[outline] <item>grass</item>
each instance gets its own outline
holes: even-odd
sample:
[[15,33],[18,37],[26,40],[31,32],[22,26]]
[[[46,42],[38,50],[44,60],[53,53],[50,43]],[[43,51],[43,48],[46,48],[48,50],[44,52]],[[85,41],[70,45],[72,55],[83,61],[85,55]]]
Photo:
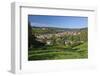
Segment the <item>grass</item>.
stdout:
[[87,42],[84,43],[71,48],[68,46],[46,46],[46,48],[39,48],[35,50],[36,49],[30,49],[28,52],[28,60],[49,60],[64,59],[77,59],[84,58],[88,58],[88,54],[87,47],[88,49],[87,45]]

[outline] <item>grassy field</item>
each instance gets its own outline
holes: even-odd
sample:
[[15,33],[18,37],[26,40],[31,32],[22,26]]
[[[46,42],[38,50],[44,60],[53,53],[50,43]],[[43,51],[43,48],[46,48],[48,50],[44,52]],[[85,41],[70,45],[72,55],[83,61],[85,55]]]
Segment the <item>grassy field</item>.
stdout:
[[41,48],[36,48],[38,49],[34,48],[29,49],[28,54],[28,60],[50,60],[65,59],[77,59],[88,58],[88,47],[87,42],[85,42],[79,45],[73,46],[75,47],[65,46],[45,46]]

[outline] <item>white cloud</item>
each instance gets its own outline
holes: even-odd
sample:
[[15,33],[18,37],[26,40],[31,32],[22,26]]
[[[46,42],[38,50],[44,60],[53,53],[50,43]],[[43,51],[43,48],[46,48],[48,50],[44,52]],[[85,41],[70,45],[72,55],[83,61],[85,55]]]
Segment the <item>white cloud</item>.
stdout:
[[43,27],[49,27],[50,25],[38,23],[33,23],[32,21],[31,26]]

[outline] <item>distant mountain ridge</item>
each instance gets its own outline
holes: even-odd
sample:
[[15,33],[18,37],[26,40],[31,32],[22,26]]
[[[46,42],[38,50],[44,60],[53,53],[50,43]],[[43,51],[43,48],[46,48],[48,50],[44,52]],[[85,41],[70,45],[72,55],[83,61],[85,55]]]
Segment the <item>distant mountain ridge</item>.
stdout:
[[88,30],[88,27],[78,28],[65,28],[53,27],[42,27],[32,26],[32,28],[43,29],[48,29],[60,31],[77,31],[84,30]]

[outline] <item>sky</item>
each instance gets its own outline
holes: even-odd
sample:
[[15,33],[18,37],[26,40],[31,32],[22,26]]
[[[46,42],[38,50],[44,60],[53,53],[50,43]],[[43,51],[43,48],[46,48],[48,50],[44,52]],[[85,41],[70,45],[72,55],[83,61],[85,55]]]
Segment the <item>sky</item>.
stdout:
[[88,27],[88,17],[73,16],[57,16],[43,15],[28,15],[28,22],[32,23],[31,24],[31,26],[44,27],[52,27],[65,28],[81,28]]

